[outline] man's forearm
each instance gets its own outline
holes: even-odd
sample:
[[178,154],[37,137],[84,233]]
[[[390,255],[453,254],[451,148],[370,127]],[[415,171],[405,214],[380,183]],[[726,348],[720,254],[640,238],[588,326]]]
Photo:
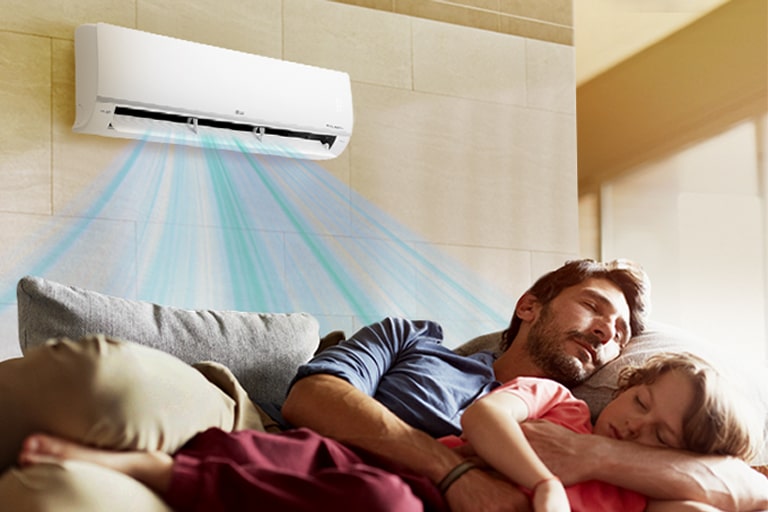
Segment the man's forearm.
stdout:
[[[356,389],[341,379],[327,375],[312,375],[295,383],[282,409],[283,417],[294,425],[308,427],[322,434],[353,446],[359,447],[405,466],[414,472],[422,475],[437,483],[465,459],[462,455],[446,447],[425,433],[408,425],[375,400]],[[528,499],[516,487],[481,470],[469,470],[457,479],[444,494],[452,512],[473,512],[480,509],[486,512],[526,512],[530,511]]]
[[399,463],[435,482],[439,481],[448,471],[461,461],[460,456],[442,445],[426,434],[409,426],[378,402],[337,377],[321,374],[304,378],[294,385],[282,409],[283,417],[293,425],[309,427],[321,434],[379,455]]
[[671,500],[689,500],[705,503],[727,511],[761,510],[768,506],[768,481],[741,461],[731,457],[701,456],[679,451],[664,449],[656,449],[608,439],[599,439],[606,444],[601,448],[596,446],[596,459],[605,462],[595,467],[594,478],[634,490],[653,498]]
[[721,510],[706,504],[688,501],[664,501],[650,500],[647,505],[645,512],[721,512]]
[[[601,480],[636,491],[652,498],[663,500],[688,500],[708,504],[727,511],[748,511],[768,509],[768,479],[737,458],[697,455],[675,450],[648,447],[625,441],[619,441],[599,436],[574,434],[554,425],[536,422],[524,425],[526,436],[547,465],[564,480],[569,483],[591,479]],[[586,459],[584,453],[590,454]]]

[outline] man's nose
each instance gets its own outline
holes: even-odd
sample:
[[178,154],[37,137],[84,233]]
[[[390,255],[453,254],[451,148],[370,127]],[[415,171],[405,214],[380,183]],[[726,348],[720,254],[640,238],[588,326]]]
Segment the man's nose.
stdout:
[[599,340],[600,344],[606,344],[615,338],[616,330],[612,319],[607,317],[603,317],[601,318],[595,319],[592,329],[592,333]]

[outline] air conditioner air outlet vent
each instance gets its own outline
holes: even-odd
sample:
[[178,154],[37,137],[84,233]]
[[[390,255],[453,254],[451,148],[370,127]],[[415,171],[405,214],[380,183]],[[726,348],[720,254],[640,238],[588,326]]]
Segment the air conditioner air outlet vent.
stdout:
[[316,141],[330,148],[336,140],[336,136],[330,135],[315,134],[306,132],[283,129],[207,118],[191,116],[120,106],[116,106],[114,111],[115,115],[169,122],[192,126],[203,126],[234,131],[253,133],[257,136],[267,135]]

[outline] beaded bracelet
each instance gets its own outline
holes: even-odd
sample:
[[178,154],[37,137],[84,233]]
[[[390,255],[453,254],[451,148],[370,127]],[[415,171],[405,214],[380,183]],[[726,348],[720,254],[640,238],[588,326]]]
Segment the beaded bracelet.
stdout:
[[473,462],[467,461],[463,461],[448,472],[438,484],[437,487],[441,494],[444,494],[452,484],[468,471],[477,467]]

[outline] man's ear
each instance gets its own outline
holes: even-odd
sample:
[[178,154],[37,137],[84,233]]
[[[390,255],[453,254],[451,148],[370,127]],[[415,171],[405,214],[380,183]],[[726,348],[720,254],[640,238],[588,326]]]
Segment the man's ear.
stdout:
[[525,292],[520,298],[517,303],[515,313],[523,322],[533,322],[537,316],[541,308],[541,304],[535,296],[529,292]]

